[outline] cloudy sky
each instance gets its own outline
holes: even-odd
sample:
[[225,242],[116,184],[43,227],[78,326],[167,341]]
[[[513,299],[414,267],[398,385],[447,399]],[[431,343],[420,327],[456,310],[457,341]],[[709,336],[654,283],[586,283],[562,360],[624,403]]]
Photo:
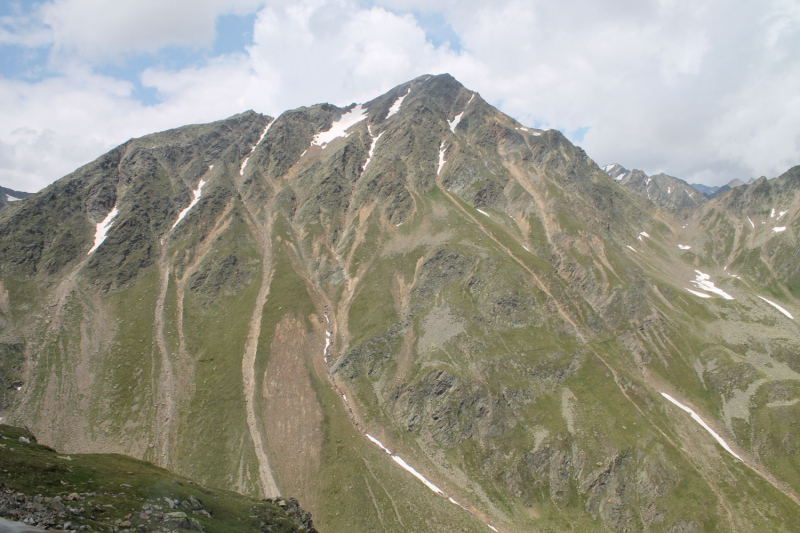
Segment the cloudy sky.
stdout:
[[662,171],[693,182],[720,185],[734,178],[774,177],[800,161],[800,3],[796,0],[492,0],[55,0],[0,0],[0,185],[34,192],[130,138],[185,124],[216,120],[250,109],[274,116],[287,109],[326,101],[340,105],[367,100],[420,74],[448,72],[497,107],[529,126],[558,128],[602,165],[614,162],[652,174]]

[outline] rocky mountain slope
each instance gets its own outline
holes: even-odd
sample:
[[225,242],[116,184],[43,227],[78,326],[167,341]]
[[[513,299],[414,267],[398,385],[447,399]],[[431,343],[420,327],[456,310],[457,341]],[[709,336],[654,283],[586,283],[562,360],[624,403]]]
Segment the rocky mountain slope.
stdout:
[[66,452],[118,452],[151,461],[204,483],[254,496],[295,495],[311,513],[318,531],[653,531],[792,531],[800,521],[798,435],[794,424],[800,414],[800,345],[796,239],[800,225],[797,168],[773,182],[758,181],[706,201],[679,203],[667,176],[659,177],[656,200],[611,178],[559,132],[527,128],[494,108],[448,75],[419,77],[365,103],[344,108],[324,104],[288,111],[275,118],[248,112],[223,120],[133,139],[33,196],[0,211],[0,348],[20,369],[19,390],[8,390],[2,417],[33,428],[42,441]]
[[643,171],[635,169],[630,172],[618,164],[603,166],[604,171],[622,185],[636,192],[646,198],[659,207],[670,207],[677,208],[696,207],[708,201],[708,196],[682,180],[662,173],[651,176],[647,176]]

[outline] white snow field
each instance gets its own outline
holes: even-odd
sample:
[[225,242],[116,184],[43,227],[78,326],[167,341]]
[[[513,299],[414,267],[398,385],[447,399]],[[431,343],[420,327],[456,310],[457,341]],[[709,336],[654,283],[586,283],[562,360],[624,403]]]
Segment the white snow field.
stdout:
[[761,296],[757,296],[769,304],[774,307],[786,316],[791,319],[794,320],[793,315],[785,309],[779,305]]
[[691,249],[691,246],[678,244],[679,249],[683,250],[687,250]]
[[[367,160],[366,160],[363,168],[362,173],[366,171],[367,167],[373,156],[377,144],[380,138],[385,132],[385,131],[379,134],[378,136],[373,138],[372,141]],[[370,132],[371,135],[371,129]]]
[[19,201],[21,199],[12,196],[10,195],[6,195],[7,199],[7,201],[11,202],[15,201]]
[[243,162],[240,169],[240,176],[243,176],[244,171],[248,163],[250,157],[257,147],[265,137],[267,133],[271,126],[275,123],[277,119],[273,119],[266,127],[256,144],[252,147],[250,153],[246,159]]
[[446,161],[444,160],[445,152],[444,143],[442,142],[440,146],[439,155],[439,165],[437,171],[437,176],[439,175]]
[[633,246],[627,245],[626,245],[628,248],[634,252],[637,252],[637,250],[632,247]]
[[692,290],[692,289],[685,288],[685,290],[699,297],[704,298],[711,298],[711,296],[707,294]]
[[324,149],[328,143],[339,137],[346,137],[350,135],[346,131],[359,122],[367,118],[367,111],[360,104],[355,106],[352,110],[342,115],[338,121],[334,122],[329,130],[321,132],[314,136],[311,146],[320,146]]
[[478,209],[476,210],[485,216],[489,217],[489,214],[484,211],[480,209]]
[[387,113],[386,120],[390,117],[399,112],[403,101],[410,92],[410,86],[406,93],[402,96],[398,97],[389,110],[388,115]]
[[755,228],[755,224],[753,222],[750,218],[749,215],[747,218],[751,225],[753,229]]
[[772,230],[773,233],[780,233],[786,230],[788,228],[784,227],[774,227]]
[[194,197],[191,203],[179,214],[178,218],[169,231],[172,231],[191,209],[193,207],[197,204],[201,197],[203,187],[207,182],[201,179],[197,188],[193,193]]
[[669,394],[659,391],[664,397],[672,403],[691,415],[692,418],[712,435],[724,449],[740,461],[742,461],[741,457],[736,454],[723,439],[702,420],[693,410],[679,402],[669,395]]
[[108,214],[104,220],[96,225],[96,231],[94,244],[91,249],[87,252],[87,256],[94,251],[104,242],[113,220],[117,216],[118,212],[116,204]]
[[455,133],[455,130],[457,126],[460,122],[463,115],[466,109],[469,105],[474,97],[474,93],[468,102],[465,107],[464,111],[463,111],[454,117],[453,121],[448,121],[448,123],[452,132]]
[[700,270],[694,270],[697,274],[696,279],[690,282],[702,290],[716,294],[728,300],[734,300],[732,296],[721,289],[716,287],[714,283],[710,280],[710,275],[702,273]]

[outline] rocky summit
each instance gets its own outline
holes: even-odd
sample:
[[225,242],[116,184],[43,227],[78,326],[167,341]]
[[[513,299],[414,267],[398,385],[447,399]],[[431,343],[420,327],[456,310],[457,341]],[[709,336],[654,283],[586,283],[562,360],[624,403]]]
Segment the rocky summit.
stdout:
[[321,532],[605,532],[796,531],[800,516],[800,166],[708,198],[679,179],[620,170],[612,177],[558,131],[530,128],[505,115],[448,75],[419,77],[367,102],[340,107],[323,103],[268,117],[251,111],[215,123],[194,125],[131,140],[32,196],[0,209],[0,353],[3,422],[29,427],[41,442],[64,453],[119,453],[148,461],[205,485],[259,498],[296,497]]

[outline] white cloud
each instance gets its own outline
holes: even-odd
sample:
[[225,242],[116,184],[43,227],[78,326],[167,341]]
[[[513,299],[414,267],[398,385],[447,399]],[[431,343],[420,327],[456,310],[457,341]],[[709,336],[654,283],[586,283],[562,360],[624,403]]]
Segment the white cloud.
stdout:
[[[54,58],[68,59],[59,78],[33,83],[0,78],[0,181],[31,179],[31,190],[60,176],[131,136],[188,123],[219,119],[249,108],[268,114],[325,101],[341,105],[371,99],[389,88],[424,73],[448,72],[527,125],[542,124],[568,131],[589,127],[581,146],[601,164],[616,162],[651,173],[662,171],[687,179],[720,184],[735,178],[778,174],[800,161],[800,139],[796,126],[800,121],[800,55],[800,7],[792,0],[767,0],[759,3],[673,0],[573,0],[566,2],[500,0],[489,4],[475,0],[451,0],[435,3],[412,0],[378,0],[378,7],[347,0],[270,1],[259,10],[253,33],[253,45],[244,52],[211,59],[204,64],[175,71],[153,66],[142,72],[142,84],[157,89],[162,103],[144,107],[131,96],[132,85],[92,73],[91,65],[130,54],[157,50],[169,45],[209,47],[214,38],[214,22],[221,13],[242,13],[261,4],[260,0],[137,1],[57,0],[43,7],[46,30],[53,32]],[[440,14],[459,36],[461,52],[432,45],[410,11]],[[52,146],[47,163],[32,156],[45,139]],[[11,134],[23,126],[40,137]]]
[[56,57],[60,59],[67,57],[106,61],[118,59],[120,55],[140,53],[153,53],[166,46],[208,47],[213,43],[215,36],[215,23],[217,15],[231,13],[245,13],[256,9],[264,0],[113,0],[55,0],[42,6],[40,13],[43,24],[52,29]]

